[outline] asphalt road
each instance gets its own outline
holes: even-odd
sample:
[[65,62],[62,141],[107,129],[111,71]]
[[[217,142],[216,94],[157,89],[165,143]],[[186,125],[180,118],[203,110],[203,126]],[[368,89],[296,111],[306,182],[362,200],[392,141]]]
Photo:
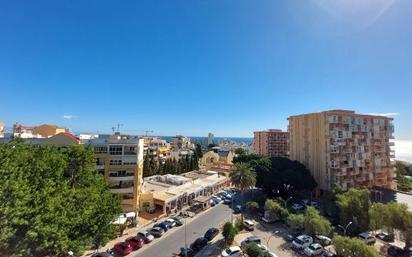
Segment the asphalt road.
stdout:
[[[229,206],[221,203],[216,206],[212,207],[208,210],[195,216],[195,217],[187,219],[187,224],[186,231],[188,248],[195,239],[204,235],[208,228],[212,227],[216,227],[220,229],[224,222],[230,221],[232,212]],[[129,256],[144,257],[170,257],[179,252],[181,247],[184,247],[185,243],[185,230],[184,225],[182,226],[173,228],[167,232],[160,239],[156,239],[151,243],[136,251],[131,253]]]

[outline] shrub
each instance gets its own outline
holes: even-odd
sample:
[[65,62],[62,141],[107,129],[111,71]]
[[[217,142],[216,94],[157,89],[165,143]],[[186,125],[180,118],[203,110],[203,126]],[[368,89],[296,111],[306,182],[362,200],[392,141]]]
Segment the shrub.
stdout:
[[236,228],[234,227],[232,223],[228,222],[226,222],[223,227],[222,232],[222,234],[225,240],[226,245],[231,245],[235,237],[238,232]]
[[246,246],[245,251],[249,257],[264,257],[265,255],[265,253],[260,249],[256,243],[250,243]]

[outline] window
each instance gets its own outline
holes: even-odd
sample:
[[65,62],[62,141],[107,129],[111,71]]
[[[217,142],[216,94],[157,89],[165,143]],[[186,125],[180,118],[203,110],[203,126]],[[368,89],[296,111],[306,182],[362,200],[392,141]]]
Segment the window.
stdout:
[[95,146],[94,149],[95,153],[107,153],[107,147],[105,146]]
[[111,159],[110,161],[110,165],[122,165],[122,160],[120,159]]
[[109,147],[109,151],[110,155],[121,155],[122,153],[122,146],[120,145],[110,145]]

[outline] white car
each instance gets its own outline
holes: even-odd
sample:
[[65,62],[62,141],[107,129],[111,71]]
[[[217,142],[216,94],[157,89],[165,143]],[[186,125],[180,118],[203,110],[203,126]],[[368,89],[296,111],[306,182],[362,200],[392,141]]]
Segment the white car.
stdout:
[[235,246],[228,248],[223,251],[222,250],[221,256],[224,257],[239,257],[243,256],[242,250],[238,246]]
[[358,235],[358,238],[368,244],[373,244],[377,241],[376,240],[369,232],[363,232]]
[[275,253],[271,252],[268,252],[267,255],[267,257],[278,257]]
[[164,221],[169,224],[170,224],[170,226],[171,228],[176,226],[176,221],[174,219],[170,218],[169,218]]
[[310,256],[316,256],[321,254],[324,250],[321,244],[315,243],[316,244],[311,244],[310,246],[305,248],[304,251],[305,255]]
[[243,225],[245,229],[249,231],[253,231],[254,229],[254,223],[250,220],[244,220],[244,221]]
[[257,244],[257,245],[260,249],[262,252],[267,253],[269,252],[268,248],[265,246],[261,244]]
[[296,249],[304,249],[312,244],[313,244],[313,238],[311,236],[305,235],[301,235],[294,239],[292,243],[292,247]]

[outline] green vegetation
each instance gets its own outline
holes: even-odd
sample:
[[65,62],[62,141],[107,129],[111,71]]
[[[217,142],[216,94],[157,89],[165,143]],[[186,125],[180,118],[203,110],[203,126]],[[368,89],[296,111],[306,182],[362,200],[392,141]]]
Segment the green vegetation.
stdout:
[[334,240],[335,249],[339,257],[352,257],[356,256],[369,257],[380,257],[379,253],[377,251],[373,246],[369,246],[360,240],[355,238],[337,236],[333,238],[335,239]]
[[308,207],[304,214],[292,214],[288,216],[287,223],[289,227],[296,231],[300,231],[304,230],[306,234],[313,235],[311,236],[318,235],[322,235],[329,236],[332,232],[332,227],[329,221],[325,218],[313,207]]
[[400,161],[396,161],[396,173],[397,177],[396,177],[398,189],[402,191],[412,191],[412,182],[410,178],[411,176],[412,178],[412,166],[408,163]]
[[236,150],[235,148],[235,154],[240,155],[247,155],[247,153],[245,149],[241,148],[237,148]]
[[256,173],[256,186],[262,188],[269,197],[280,196],[288,196],[300,191],[311,191],[316,188],[317,184],[311,175],[309,170],[302,164],[296,161],[292,161],[286,158],[270,158],[270,157],[253,154],[247,155],[239,155],[234,160],[235,163],[246,163],[250,165]]
[[285,220],[288,216],[289,214],[287,210],[279,204],[279,202],[269,199],[267,199],[265,203],[265,207],[264,208],[266,213],[268,213],[269,217],[269,219],[274,221],[279,220]]
[[235,227],[238,232],[242,231],[243,229],[243,225],[244,221],[243,216],[240,216],[236,218],[235,223]]
[[92,244],[101,245],[114,235],[114,227],[110,224],[121,211],[119,198],[109,192],[107,183],[103,175],[97,173],[94,168],[95,160],[93,150],[82,146],[74,146],[66,148],[59,148],[25,144],[14,141],[8,144],[0,145],[0,210],[0,252],[2,256],[22,257],[31,256],[37,257],[46,256],[67,256],[68,251],[73,251],[78,257],[86,247]]
[[339,209],[340,217],[340,224],[348,224],[349,222],[353,222],[351,226],[348,229],[348,234],[357,234],[368,230],[369,226],[369,215],[368,210],[371,208],[370,193],[368,190],[351,189],[348,191],[337,195],[337,205]]
[[256,181],[256,174],[250,166],[249,164],[245,163],[236,163],[236,170],[231,173],[230,175],[231,183],[241,192],[242,196],[242,202],[243,200],[243,192],[248,189],[255,187]]
[[410,212],[405,204],[401,204],[393,202],[388,204],[374,203],[369,211],[371,221],[370,222],[372,229],[382,228],[386,229],[389,234],[393,237],[394,232],[395,228],[401,232],[406,243],[406,248],[412,245],[412,212]]
[[246,246],[245,251],[247,255],[247,256],[252,257],[265,257],[265,253],[259,248],[257,244],[252,242]]
[[179,159],[178,161],[174,159],[167,159],[162,163],[157,156],[150,156],[146,154],[143,165],[143,176],[146,177],[155,175],[170,174],[179,174],[195,170],[199,168],[198,162],[199,158],[197,154],[191,155],[187,155]]
[[223,238],[224,236],[225,243],[226,245],[230,245],[232,244],[235,237],[238,232],[238,231],[232,223],[228,222],[226,222],[223,227],[222,232]]
[[251,201],[246,203],[246,208],[250,213],[255,214],[256,214],[259,208],[259,204],[257,202]]

